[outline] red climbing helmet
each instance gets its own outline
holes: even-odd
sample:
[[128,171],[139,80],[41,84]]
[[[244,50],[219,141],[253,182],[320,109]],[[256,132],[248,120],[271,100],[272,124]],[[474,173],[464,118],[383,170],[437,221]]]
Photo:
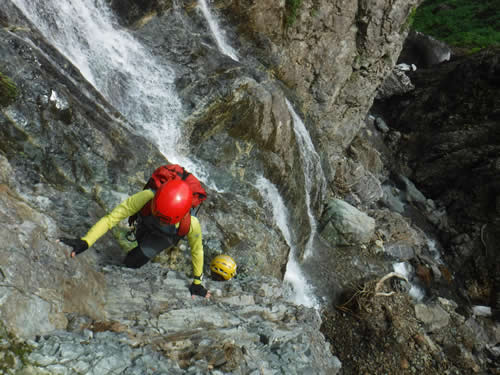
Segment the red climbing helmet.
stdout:
[[163,222],[170,224],[174,224],[180,221],[190,210],[192,202],[192,192],[188,184],[181,180],[172,180],[161,185],[154,196],[151,207],[152,214],[157,217]]

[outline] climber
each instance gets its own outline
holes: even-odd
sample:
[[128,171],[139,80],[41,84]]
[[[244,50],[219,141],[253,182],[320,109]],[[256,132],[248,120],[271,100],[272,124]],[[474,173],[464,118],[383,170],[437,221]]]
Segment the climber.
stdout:
[[132,268],[139,268],[152,259],[164,249],[175,246],[179,239],[187,235],[191,251],[194,279],[189,289],[193,299],[195,295],[208,298],[212,295],[202,284],[203,262],[203,249],[200,223],[196,217],[190,215],[190,210],[192,206],[193,194],[191,188],[185,181],[177,179],[164,183],[156,190],[147,188],[131,196],[117,206],[107,215],[103,217],[89,230],[85,236],[79,239],[61,238],[60,241],[73,248],[70,257],[74,257],[91,247],[94,243],[110,229],[124,219],[137,214],[137,224],[136,237],[138,245],[127,254],[124,260],[126,266]]
[[211,278],[216,281],[225,281],[229,280],[236,275],[236,271],[237,267],[236,263],[233,258],[228,255],[217,255],[212,261],[210,265],[211,274]]

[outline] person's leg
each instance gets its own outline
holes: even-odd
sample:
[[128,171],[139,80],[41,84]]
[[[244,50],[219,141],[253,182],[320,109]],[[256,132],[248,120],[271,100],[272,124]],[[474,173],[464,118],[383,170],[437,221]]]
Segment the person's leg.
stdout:
[[137,268],[141,267],[145,264],[151,259],[147,257],[146,257],[141,250],[140,247],[136,247],[129,252],[128,253],[125,258],[124,261],[125,266],[131,268]]
[[136,233],[136,236],[139,245],[128,253],[124,261],[126,266],[132,268],[138,268],[142,266],[152,259],[164,249],[172,246],[177,239],[177,237],[172,237],[161,234],[153,233],[145,226],[139,222]]

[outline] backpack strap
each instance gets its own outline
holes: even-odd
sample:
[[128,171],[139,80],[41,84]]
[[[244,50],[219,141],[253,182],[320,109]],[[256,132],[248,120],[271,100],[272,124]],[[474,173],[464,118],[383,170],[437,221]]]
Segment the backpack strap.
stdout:
[[183,217],[180,222],[179,225],[177,233],[178,236],[182,237],[188,234],[191,224],[191,216],[189,212],[188,214]]
[[182,179],[180,180],[185,180],[192,174],[188,172],[183,168],[185,167],[179,167],[183,170],[181,171],[183,172],[177,171],[177,175]]

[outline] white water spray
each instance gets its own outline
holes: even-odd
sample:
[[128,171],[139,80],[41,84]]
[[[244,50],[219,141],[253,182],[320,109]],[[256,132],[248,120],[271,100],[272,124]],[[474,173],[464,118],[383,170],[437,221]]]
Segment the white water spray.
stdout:
[[319,176],[317,190],[317,195],[322,194],[326,185],[326,180],[321,166],[321,162],[319,156],[315,150],[314,145],[306,128],[302,120],[297,114],[288,100],[285,101],[293,120],[293,127],[297,140],[303,165],[305,181],[305,197],[307,212],[309,219],[311,232],[305,248],[304,255],[305,259],[314,253],[312,249],[313,245],[314,237],[317,231],[317,223],[312,212],[311,205],[311,197],[314,179],[314,176]]
[[69,1],[45,0],[34,6],[31,0],[12,0],[40,30],[44,36],[70,60],[96,89],[135,126],[141,128],[140,132],[151,140],[169,160],[178,158],[178,146],[181,141],[180,129],[177,124],[181,109],[181,104],[175,92],[174,83],[174,73],[170,67],[159,61],[126,31],[118,27],[115,19],[104,0],[89,0]]
[[218,25],[210,11],[206,0],[198,0],[199,6],[207,22],[216,42],[217,46],[222,53],[230,57],[234,60],[239,61],[238,57],[235,50],[227,43]]
[[291,285],[294,293],[292,299],[295,304],[303,305],[307,307],[318,307],[318,303],[315,298],[312,288],[304,276],[296,259],[296,248],[293,242],[289,227],[288,211],[278,190],[270,181],[263,177],[259,177],[257,181],[256,186],[263,195],[263,196],[272,208],[273,216],[278,227],[281,231],[290,249],[289,258],[287,263],[287,267],[284,279]]
[[[410,289],[408,293],[414,300],[419,301],[423,300],[423,299],[425,295],[424,291],[418,286],[414,284],[410,283]],[[394,263],[393,266],[394,271],[404,276],[408,279],[409,279],[410,275],[409,265],[405,262],[401,262],[397,263]]]
[[439,250],[437,244],[436,240],[427,237],[427,241],[428,249],[429,252],[432,256],[435,261],[439,264],[444,264],[441,258],[441,255]]

